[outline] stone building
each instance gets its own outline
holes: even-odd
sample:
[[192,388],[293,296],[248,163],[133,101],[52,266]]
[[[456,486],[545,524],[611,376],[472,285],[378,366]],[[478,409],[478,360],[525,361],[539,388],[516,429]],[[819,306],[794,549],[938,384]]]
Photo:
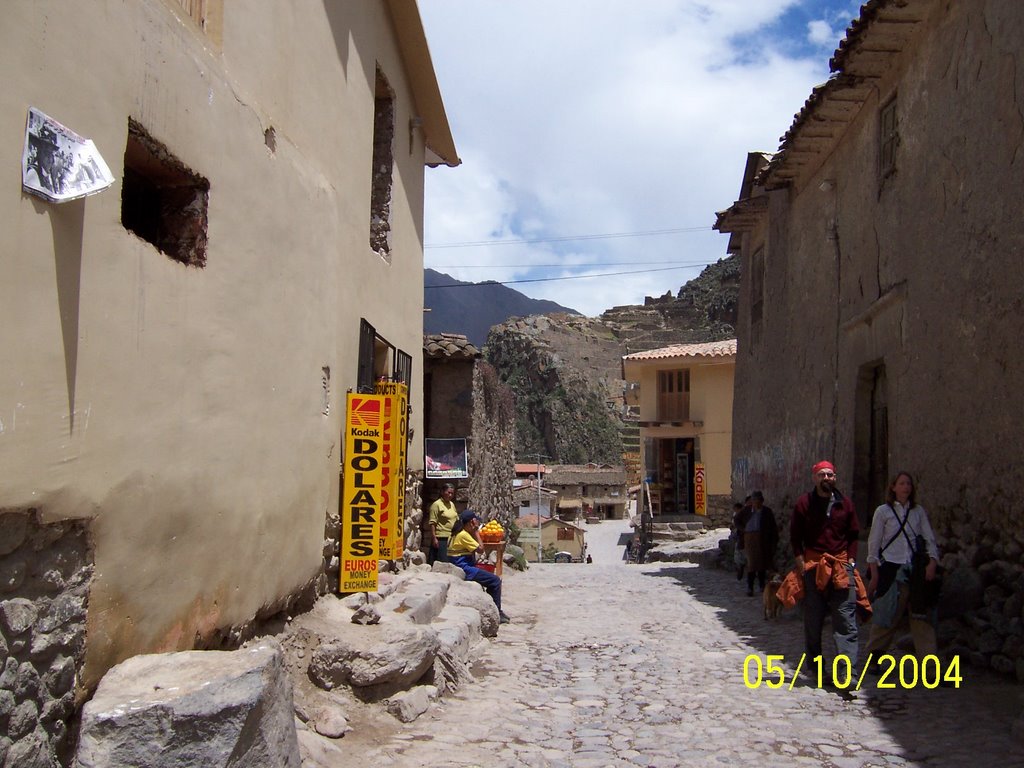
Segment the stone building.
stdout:
[[[0,700],[14,693],[18,727],[0,740],[15,765],[21,752],[60,750],[69,689],[88,691],[111,665],[138,653],[234,645],[258,621],[325,590],[325,534],[337,520],[345,391],[369,388],[381,375],[411,382],[412,430],[421,435],[422,392],[411,363],[422,342],[424,165],[459,164],[414,0],[232,4],[221,0],[148,0],[126,3],[15,0],[4,4],[0,37],[2,165],[9,170],[20,166],[30,106],[92,140],[116,179],[113,186],[88,198],[56,205],[26,193],[9,172],[0,201],[0,346],[6,355],[0,373],[0,623],[3,659]],[[421,443],[410,443],[409,467],[422,468]]]
[[971,616],[952,639],[976,661],[1024,677],[1024,645],[1021,640],[1024,527],[1024,475],[1016,451],[1024,394],[1024,361],[1014,351],[1024,328],[1021,293],[1024,202],[1019,192],[1024,156],[1020,151],[1024,102],[1024,76],[1016,65],[1024,28],[1024,4],[1007,0],[873,0],[865,4],[830,63],[834,75],[810,94],[774,155],[751,154],[738,201],[717,217],[716,229],[730,233],[730,250],[742,254],[732,471],[734,488],[762,487],[775,509],[784,510],[811,485],[810,466],[821,457],[835,460],[841,488],[851,493],[864,522],[883,499],[888,476],[906,468],[918,478],[920,499],[932,515],[948,570],[945,610]]
[[543,480],[545,486],[557,495],[557,515],[563,519],[574,520],[586,517],[596,517],[602,519],[623,519],[627,513],[626,508],[628,501],[626,474],[623,466],[601,465],[591,463],[582,465],[548,465],[548,471]]
[[424,366],[424,437],[435,439],[466,439],[469,478],[451,480],[426,478],[421,504],[424,512],[439,495],[443,482],[452,482],[456,487],[456,505],[460,511],[470,506],[485,519],[498,518],[504,525],[516,517],[516,510],[512,495],[514,427],[514,404],[509,388],[499,380],[492,366],[482,359],[481,352],[463,334],[426,334],[423,344]]

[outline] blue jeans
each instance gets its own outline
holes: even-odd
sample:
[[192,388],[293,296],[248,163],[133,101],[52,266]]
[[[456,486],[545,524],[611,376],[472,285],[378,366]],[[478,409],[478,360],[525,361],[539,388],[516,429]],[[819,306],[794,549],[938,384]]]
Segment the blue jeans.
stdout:
[[818,590],[815,581],[815,568],[805,571],[804,576],[804,616],[805,646],[809,662],[822,653],[822,631],[826,612],[830,613],[834,637],[838,653],[848,657],[852,668],[856,667],[858,656],[858,630],[856,616],[856,584],[852,566],[846,566],[850,585],[847,590],[839,590],[830,583],[824,592]]
[[475,566],[475,558],[471,555],[450,556],[448,561],[464,570],[466,581],[474,581],[480,583],[495,603],[500,614],[501,610],[501,595],[502,579],[493,573]]

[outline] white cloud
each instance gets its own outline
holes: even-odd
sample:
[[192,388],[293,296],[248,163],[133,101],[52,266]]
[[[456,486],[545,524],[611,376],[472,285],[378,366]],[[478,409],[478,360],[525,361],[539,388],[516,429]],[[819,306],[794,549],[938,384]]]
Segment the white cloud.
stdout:
[[[642,5],[609,0],[419,0],[440,86],[463,165],[428,172],[425,233],[427,244],[647,231],[712,225],[715,213],[735,200],[748,150],[773,151],[814,85],[827,77],[827,54],[813,59],[788,58],[776,40],[755,36],[798,0],[646,0]],[[463,280],[508,279],[619,272],[658,266],[596,266],[582,271],[563,268],[575,263],[711,262],[725,256],[727,237],[703,231],[672,235],[427,250],[427,264]],[[530,296],[551,299],[593,316],[614,305],[643,303],[644,296],[676,292],[700,267],[664,272],[511,286]],[[562,269],[530,269],[529,264],[563,264]],[[487,270],[467,268],[485,264],[502,266]],[[731,42],[744,35],[744,50]]]
[[814,20],[807,23],[807,36],[809,41],[816,45],[825,45],[834,41],[838,36],[833,30],[830,24],[824,20]]

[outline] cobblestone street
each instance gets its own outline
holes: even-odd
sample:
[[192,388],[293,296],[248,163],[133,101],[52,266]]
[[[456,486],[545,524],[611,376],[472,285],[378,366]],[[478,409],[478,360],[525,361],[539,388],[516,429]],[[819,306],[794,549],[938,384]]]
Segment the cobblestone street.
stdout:
[[[503,627],[476,666],[477,681],[438,703],[414,723],[377,732],[373,745],[349,738],[344,746],[371,764],[385,766],[707,766],[911,766],[1024,765],[1024,751],[1009,733],[1024,704],[1020,688],[963,666],[961,688],[877,691],[866,685],[855,696],[807,686],[802,679],[788,689],[801,651],[802,624],[797,608],[772,621],[763,620],[760,597],[749,597],[730,573],[677,562],[627,566],[620,560],[624,523],[611,522],[591,527],[588,540],[595,564],[532,565],[528,573],[506,572],[504,603],[514,623]],[[783,654],[786,665],[786,687],[748,689],[743,678],[744,660],[750,655]]]

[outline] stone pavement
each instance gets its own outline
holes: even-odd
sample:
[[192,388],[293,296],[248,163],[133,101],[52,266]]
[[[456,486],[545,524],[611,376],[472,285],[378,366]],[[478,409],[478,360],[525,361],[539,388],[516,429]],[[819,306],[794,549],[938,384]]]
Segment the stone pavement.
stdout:
[[[504,605],[513,619],[486,648],[474,671],[477,679],[409,725],[394,724],[377,730],[372,741],[346,738],[341,744],[354,763],[382,766],[694,766],[962,766],[973,765],[1024,766],[1024,746],[1011,736],[1011,727],[1024,707],[1024,690],[964,665],[961,689],[875,691],[867,685],[854,696],[790,681],[801,652],[802,625],[797,609],[765,622],[759,597],[748,598],[733,574],[677,562],[629,566],[604,554],[592,564],[532,565],[527,573],[505,571]],[[744,659],[753,654],[763,661],[767,654],[783,654],[787,665],[784,688],[746,687],[743,675]],[[617,536],[609,523],[594,539]]]

